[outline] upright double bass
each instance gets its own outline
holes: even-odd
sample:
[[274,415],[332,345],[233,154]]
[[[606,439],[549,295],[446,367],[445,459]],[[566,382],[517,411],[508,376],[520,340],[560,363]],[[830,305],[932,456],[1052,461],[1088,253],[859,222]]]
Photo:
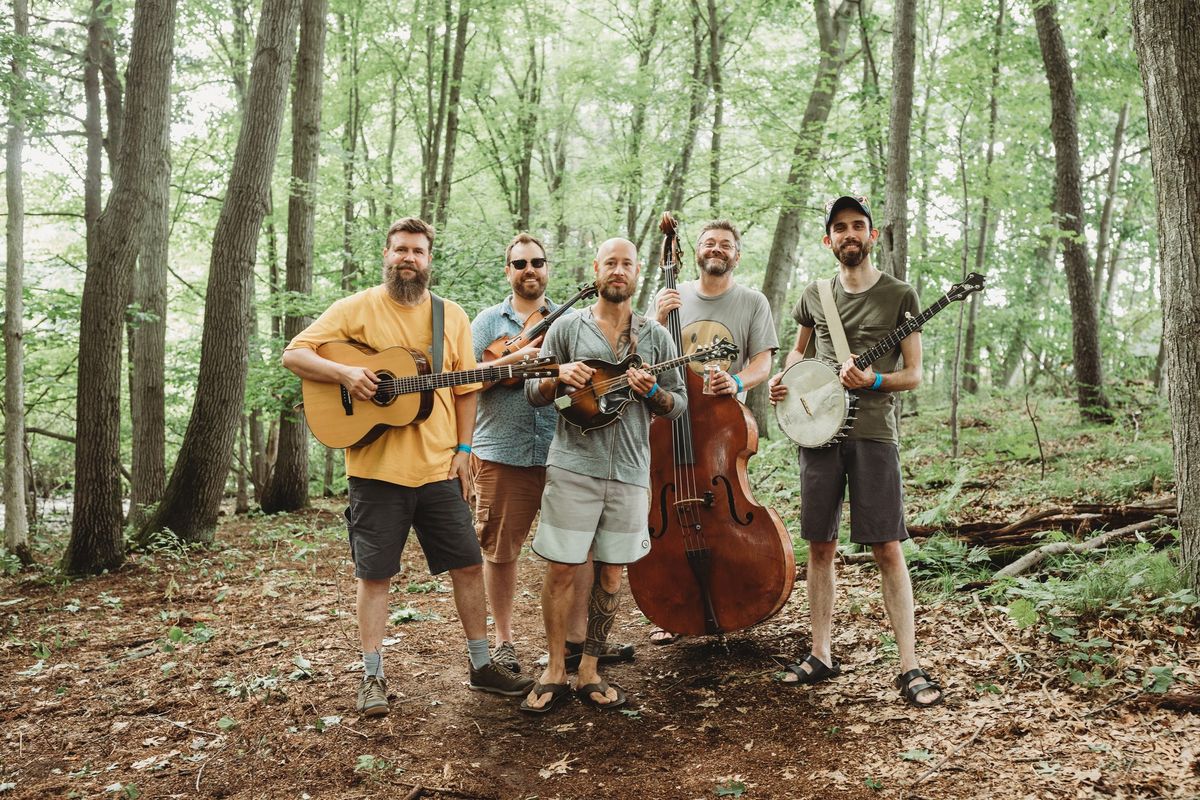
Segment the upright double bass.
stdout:
[[[685,366],[684,375],[688,399],[687,412],[674,421],[659,417],[651,424],[651,503],[649,528],[652,544],[649,554],[628,567],[629,584],[637,605],[653,623],[673,633],[692,635],[718,635],[752,626],[774,615],[789,598],[796,574],[791,540],[777,512],[755,502],[750,489],[746,467],[749,457],[757,452],[758,432],[752,413],[732,395],[703,395],[703,378]],[[676,223],[668,212],[659,224],[664,236],[661,265],[664,288],[674,288],[681,255]],[[669,314],[668,328],[679,351],[683,353],[683,336],[678,309]],[[702,426],[693,426],[692,420],[703,420]]]

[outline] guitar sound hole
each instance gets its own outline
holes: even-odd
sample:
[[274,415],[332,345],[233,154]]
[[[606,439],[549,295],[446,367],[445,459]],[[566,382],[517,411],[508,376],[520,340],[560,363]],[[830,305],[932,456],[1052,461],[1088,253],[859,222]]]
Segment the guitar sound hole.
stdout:
[[395,383],[396,379],[393,374],[385,371],[377,371],[376,374],[380,382],[373,400],[376,405],[383,406],[391,405],[399,394],[395,390]]

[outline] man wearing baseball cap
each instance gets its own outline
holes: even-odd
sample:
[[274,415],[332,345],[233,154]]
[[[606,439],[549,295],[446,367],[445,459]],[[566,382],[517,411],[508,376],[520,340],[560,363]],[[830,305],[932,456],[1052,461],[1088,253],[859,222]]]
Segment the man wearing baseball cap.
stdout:
[[[786,666],[785,683],[814,684],[840,675],[840,663],[831,653],[832,612],[835,589],[834,567],[843,498],[849,485],[851,542],[870,546],[880,571],[884,602],[899,651],[900,673],[894,682],[906,701],[920,707],[941,703],[944,690],[918,664],[915,647],[913,592],[901,544],[908,536],[904,520],[903,495],[892,394],[915,388],[921,381],[921,343],[919,330],[905,338],[894,349],[862,370],[855,365],[853,356],[867,351],[919,310],[917,295],[910,285],[875,268],[870,256],[878,236],[867,197],[843,195],[826,202],[824,243],[839,264],[836,276],[809,284],[792,312],[799,326],[794,346],[785,359],[785,369],[801,360],[811,340],[818,359],[840,363],[840,384],[857,395],[856,415],[846,437],[823,448],[799,447],[802,498],[801,535],[810,545],[807,576],[812,634],[812,651],[798,663]],[[843,361],[836,356],[825,304],[821,300],[822,282],[830,285],[833,301],[852,355]],[[782,401],[788,391],[780,372],[770,380],[771,403]]]

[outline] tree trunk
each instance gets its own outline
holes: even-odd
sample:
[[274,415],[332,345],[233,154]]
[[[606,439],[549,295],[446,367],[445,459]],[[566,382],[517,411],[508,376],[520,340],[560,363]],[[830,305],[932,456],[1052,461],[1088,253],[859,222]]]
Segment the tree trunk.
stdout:
[[268,191],[279,142],[294,49],[299,0],[265,0],[260,20],[246,106],[225,201],[214,232],[195,405],[163,502],[144,530],[145,534],[168,527],[186,541],[211,541],[229,469],[243,407],[251,326],[255,255],[268,200]]
[[124,320],[136,258],[144,237],[143,223],[170,119],[170,90],[176,8],[174,0],[146,0],[136,5],[128,74],[128,115],[118,174],[106,208],[97,221],[95,246],[89,256],[81,309],[76,418],[77,430],[74,509],[71,537],[62,561],[67,573],[96,573],[119,566],[124,559],[120,473],[121,359]]
[[100,10],[102,0],[92,0],[90,13],[87,25],[87,42],[85,54],[84,74],[85,116],[84,121],[85,143],[84,212],[87,256],[89,263],[95,258],[98,238],[97,223],[103,209],[103,139],[100,92],[100,66],[104,25]]
[[134,301],[136,316],[131,313],[128,332],[130,356],[130,409],[132,428],[131,484],[129,522],[136,527],[145,521],[145,508],[160,501],[165,487],[165,349],[169,239],[171,223],[169,134],[159,144],[159,156],[154,164],[147,220],[134,281]]
[[[443,14],[445,31],[441,43],[441,67],[435,72],[434,64],[435,44],[435,25],[432,18],[426,22],[426,124],[422,149],[421,218],[429,221],[436,209],[437,199],[439,195],[438,176],[441,151],[441,139],[444,125],[449,86],[449,76],[452,45],[452,0],[445,0]],[[437,100],[435,104],[433,94],[435,74],[439,75]]]
[[1114,133],[1112,153],[1108,173],[1107,188],[1099,226],[1096,259],[1093,270],[1093,288],[1096,298],[1100,299],[1104,288],[1105,268],[1107,264],[1107,254],[1111,240],[1112,220],[1120,171],[1121,155],[1129,105],[1128,101],[1122,105]]
[[[998,109],[998,92],[1000,73],[1000,50],[1003,33],[1005,10],[1005,0],[999,0],[991,51],[992,73],[989,97],[989,117],[987,146],[984,175],[984,188],[981,204],[979,228],[974,264],[976,273],[983,273],[988,244],[988,238],[991,231],[990,212],[993,189],[991,183],[991,168],[994,160]],[[979,386],[979,360],[976,323],[978,312],[979,294],[975,293],[970,297],[964,347],[963,370],[963,390],[971,394],[977,394]]]
[[[303,0],[295,87],[293,95],[292,152],[292,178],[288,209],[288,234],[286,260],[286,290],[293,296],[310,294],[312,285],[315,208],[314,200],[317,188],[323,65],[328,0]],[[309,437],[303,418],[291,408],[299,397],[284,397],[285,408],[279,419],[278,452],[273,473],[259,502],[265,514],[296,510],[308,506]],[[310,322],[305,316],[289,314],[284,321],[284,337],[289,340],[301,332]]]
[[344,37],[342,59],[343,74],[348,73],[350,77],[350,87],[347,93],[347,113],[342,136],[343,183],[342,243],[343,247],[342,288],[347,291],[352,287],[358,267],[354,254],[353,230],[355,214],[354,177],[359,120],[358,87],[357,18],[351,21],[351,28],[349,32],[345,29],[345,17],[339,14],[339,19]]
[[453,175],[454,162],[459,125],[461,89],[468,37],[468,29],[470,13],[470,4],[463,1],[457,20],[446,114],[446,129],[444,150],[442,158],[442,171],[437,193],[437,203],[434,218],[435,228],[445,223]]
[[654,80],[650,62],[663,6],[662,0],[650,0],[648,28],[645,35],[636,35],[631,43],[639,56],[635,73],[636,88],[632,102],[628,143],[625,149],[625,169],[621,172],[627,176],[622,182],[618,194],[618,207],[624,204],[626,237],[636,242],[636,230],[641,217],[640,207],[643,181],[643,172],[641,147],[650,95],[649,84]]
[[1200,8],[1194,0],[1132,0],[1133,34],[1143,81],[1156,194],[1168,394],[1173,419],[1172,432],[1181,539],[1181,570],[1193,590],[1200,590],[1200,179],[1195,162],[1200,149],[1200,98],[1190,89],[1200,83]]
[[1081,182],[1081,164],[1078,140],[1074,84],[1067,50],[1057,18],[1056,0],[1047,0],[1033,8],[1051,99],[1051,130],[1055,148],[1057,196],[1061,227],[1071,235],[1063,238],[1063,255],[1072,315],[1074,371],[1080,409],[1084,418],[1098,422],[1111,422],[1112,418],[1104,391],[1095,298],[1087,255]]
[[[781,210],[773,235],[762,287],[770,308],[775,309],[777,330],[782,331],[784,315],[788,313],[785,303],[789,283],[796,270],[795,260],[801,225],[809,194],[813,168],[818,158],[825,125],[832,107],[844,61],[844,49],[850,26],[851,9],[859,6],[860,0],[843,0],[836,13],[831,15],[828,0],[813,0],[821,46],[821,56],[815,80],[801,122],[801,133],[794,150],[790,169],[784,185],[780,203]],[[770,418],[766,395],[760,392],[757,399],[752,391],[749,396],[751,408],[758,420]],[[760,435],[767,437],[770,428],[760,425]]]
[[8,104],[9,122],[6,151],[6,272],[4,342],[5,354],[5,435],[3,480],[5,517],[4,548],[27,566],[33,561],[28,536],[29,529],[25,467],[25,416],[23,351],[24,227],[23,156],[26,110],[19,98],[24,96],[26,80],[25,47],[29,34],[28,0],[13,0],[14,39],[19,43],[13,49],[11,59],[12,98]]
[[[701,27],[702,20],[693,5],[692,26],[693,53],[690,97],[682,146],[678,161],[670,165],[664,178],[661,189],[643,223],[641,229],[632,233],[635,246],[639,251],[652,225],[659,220],[658,208],[666,208],[678,212],[683,210],[685,185],[708,89],[707,80],[707,68],[703,46],[708,37]],[[641,286],[634,305],[640,313],[645,313],[650,299],[658,286],[660,252],[654,247],[643,271]]]
[[716,0],[707,0],[707,12],[709,43],[708,79],[713,93],[713,107],[712,128],[710,142],[709,199],[710,216],[715,217],[720,216],[721,158],[721,140],[724,110],[724,97],[722,71],[722,52],[724,41],[722,20],[718,20],[718,12]]
[[893,72],[889,119],[887,175],[884,209],[886,220],[881,231],[882,247],[890,256],[890,262],[878,266],[901,280],[906,280],[908,249],[907,212],[915,64],[915,34],[916,0],[896,0],[894,13],[892,54]]

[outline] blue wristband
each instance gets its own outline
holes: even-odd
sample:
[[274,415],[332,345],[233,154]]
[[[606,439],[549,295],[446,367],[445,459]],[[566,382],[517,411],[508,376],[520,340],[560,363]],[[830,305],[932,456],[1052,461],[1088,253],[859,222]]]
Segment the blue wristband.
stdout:
[[877,390],[881,387],[883,379],[883,374],[877,372],[875,379],[873,383],[870,388],[873,390]]
[[460,443],[455,448],[456,452],[468,453],[472,453],[472,447],[468,444]]
[[658,389],[658,384],[656,383],[652,386],[651,390],[644,395],[644,399],[648,399],[656,393]]
[[735,374],[733,374],[730,376],[735,383],[737,387],[737,392],[740,393],[745,391],[743,383],[739,376]]

